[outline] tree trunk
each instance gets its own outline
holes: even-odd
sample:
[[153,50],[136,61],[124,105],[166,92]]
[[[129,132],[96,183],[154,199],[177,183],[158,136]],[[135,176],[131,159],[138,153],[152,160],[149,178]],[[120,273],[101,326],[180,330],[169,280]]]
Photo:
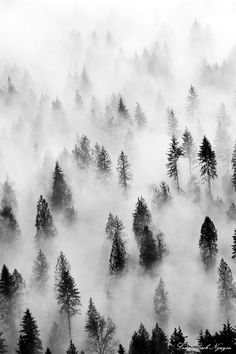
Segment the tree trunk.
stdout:
[[69,337],[71,339],[72,339],[71,334],[71,320],[70,315],[68,310],[67,314],[68,322]]

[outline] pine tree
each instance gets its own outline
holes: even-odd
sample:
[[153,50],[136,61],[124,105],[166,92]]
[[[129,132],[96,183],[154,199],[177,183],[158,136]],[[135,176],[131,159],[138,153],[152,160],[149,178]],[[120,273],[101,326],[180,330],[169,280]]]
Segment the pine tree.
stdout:
[[236,296],[236,287],[233,278],[232,272],[230,268],[223,258],[222,257],[220,264],[218,268],[218,292],[219,306],[222,313],[225,319],[228,320],[231,316],[234,310],[234,303]]
[[187,99],[187,106],[186,108],[188,117],[191,119],[194,119],[196,116],[199,110],[199,104],[198,95],[194,87],[191,84],[189,91]]
[[48,272],[49,268],[49,265],[47,261],[46,257],[42,251],[40,249],[39,251],[33,265],[33,274],[32,285],[39,291],[45,291],[47,284],[49,276]]
[[105,318],[97,311],[95,305],[90,297],[89,304],[87,315],[87,319],[85,327],[85,332],[86,330],[88,336],[87,340],[88,348],[93,352],[100,354],[108,354],[113,352],[114,344],[114,339],[113,339],[115,332],[116,328],[114,322],[108,317],[105,321]]
[[168,293],[165,288],[165,284],[163,280],[161,278],[157,287],[155,290],[154,299],[154,309],[156,320],[161,326],[162,327],[166,327],[168,322],[170,312],[169,307]]
[[143,232],[144,226],[150,226],[152,220],[151,219],[151,214],[145,201],[143,197],[139,197],[137,202],[136,205],[135,210],[133,214],[133,231],[135,234],[136,239],[139,246],[140,246],[141,239]]
[[16,243],[20,238],[21,234],[20,229],[18,224],[12,207],[4,197],[1,202],[0,215],[0,241],[2,245],[2,247],[11,247],[16,244]]
[[171,141],[169,151],[167,155],[168,155],[168,162],[166,166],[167,168],[167,172],[169,177],[173,178],[176,183],[177,190],[180,191],[179,179],[179,175],[178,166],[177,164],[179,159],[183,154],[183,150],[182,149],[179,145],[179,143],[175,135],[173,135]]
[[157,184],[156,186],[155,184],[150,187],[152,188],[150,188],[153,194],[152,201],[153,207],[158,208],[158,209],[161,208],[170,201],[171,198],[170,189],[166,182],[162,180],[158,188]]
[[35,237],[37,241],[41,240],[42,239],[48,239],[56,235],[56,229],[54,225],[53,221],[49,208],[48,204],[45,199],[41,195],[38,202],[37,207],[36,221],[35,226],[37,231]]
[[57,298],[58,305],[60,305],[60,313],[66,316],[68,321],[69,336],[71,339],[71,317],[78,313],[79,313],[79,309],[77,308],[81,306],[80,297],[80,293],[77,288],[73,277],[71,277],[69,264],[62,252],[58,258],[56,267],[55,278],[55,287]]
[[75,346],[72,341],[73,340],[70,340],[70,344],[68,350],[67,349],[66,354],[78,354],[78,352]]
[[2,194],[3,194],[2,198],[1,205],[4,206],[12,207],[13,210],[17,210],[17,204],[16,195],[11,183],[8,178],[7,178],[3,185],[2,190]]
[[118,218],[117,214],[115,217],[112,213],[109,213],[108,219],[106,224],[105,231],[107,235],[107,239],[111,240],[112,241],[114,237],[115,233],[118,233],[121,237],[123,234],[124,227],[122,221]]
[[103,146],[102,145],[101,149],[98,154],[97,159],[97,170],[98,176],[101,180],[105,180],[109,177],[111,176],[112,163],[109,155]]
[[124,348],[121,344],[119,344],[118,353],[119,354],[126,354],[126,352]]
[[119,182],[119,185],[123,188],[124,192],[127,192],[130,188],[130,183],[132,179],[132,176],[131,165],[128,160],[127,155],[122,151],[121,150],[117,163],[117,170]]
[[215,340],[214,335],[213,337],[207,328],[203,334],[203,332],[201,329],[198,339],[198,346],[201,354],[211,354],[215,353]]
[[49,348],[47,348],[45,354],[52,354],[52,353]]
[[153,236],[152,231],[148,229],[148,226],[144,226],[143,234],[141,240],[140,249],[139,262],[142,267],[147,270],[152,268],[156,263],[158,259],[158,252],[156,242]]
[[142,323],[141,323],[139,328],[137,332],[135,331],[132,337],[129,348],[129,354],[149,354],[150,352],[150,338],[148,333],[146,329]]
[[220,343],[220,347],[225,348],[231,348],[229,349],[224,351],[229,354],[234,354],[236,351],[236,332],[235,328],[232,327],[229,321],[228,320],[226,324],[223,324],[223,329],[220,331],[219,336]]
[[3,334],[4,333],[0,332],[0,354],[3,354],[8,352],[7,347],[6,343],[5,345],[5,340],[2,336]]
[[232,170],[232,184],[234,188],[235,192],[236,190],[236,142],[234,145],[232,156],[231,162]]
[[129,119],[129,113],[127,108],[126,105],[125,105],[123,100],[122,97],[120,97],[118,105],[118,112],[121,117],[127,119],[125,120]]
[[157,254],[157,263],[160,264],[163,260],[163,258],[169,254],[166,244],[164,240],[164,235],[160,230],[156,235]]
[[126,267],[127,259],[127,255],[124,242],[118,232],[116,232],[113,238],[113,240],[111,252],[110,256],[109,265],[110,274],[117,275],[121,274],[125,271]]
[[90,145],[90,141],[86,135],[83,135],[80,140],[80,146],[75,145],[75,147],[72,153],[74,157],[77,162],[79,167],[84,170],[88,168],[91,165],[92,161],[91,149]]
[[22,329],[20,331],[20,335],[18,343],[18,349],[15,351],[19,354],[42,354],[42,343],[39,336],[39,333],[37,324],[34,318],[30,312],[28,308],[24,313],[21,324]]
[[178,121],[175,115],[173,108],[168,108],[167,111],[167,118],[168,134],[170,137],[174,135],[177,136],[178,134]]
[[216,168],[217,164],[216,160],[215,153],[212,149],[211,145],[208,139],[204,136],[202,141],[198,155],[199,160],[201,167],[201,175],[203,179],[207,181],[210,194],[211,192],[211,179],[215,179],[217,177],[217,173]]
[[150,354],[169,354],[168,347],[168,339],[164,331],[159,327],[157,323],[154,329],[152,330],[152,334],[150,346]]
[[147,120],[145,115],[143,111],[138,102],[136,103],[135,116],[134,114],[136,124],[139,129],[142,129],[147,124]]
[[210,269],[211,267],[215,265],[217,253],[218,253],[217,242],[218,237],[217,235],[217,231],[214,224],[211,219],[207,216],[204,221],[201,228],[201,233],[199,243],[201,260],[204,265],[206,270]]
[[186,353],[187,350],[186,349],[188,345],[185,339],[187,338],[184,336],[182,331],[180,327],[178,327],[178,329],[175,328],[173,333],[170,338],[169,349],[169,353],[172,354],[182,354]]
[[188,159],[189,167],[190,179],[192,176],[192,168],[194,164],[196,161],[197,152],[196,149],[192,135],[188,130],[187,128],[186,128],[182,137],[183,143],[182,142],[183,156],[186,157]]
[[232,253],[232,258],[235,259],[236,259],[236,230],[235,228],[233,238]]

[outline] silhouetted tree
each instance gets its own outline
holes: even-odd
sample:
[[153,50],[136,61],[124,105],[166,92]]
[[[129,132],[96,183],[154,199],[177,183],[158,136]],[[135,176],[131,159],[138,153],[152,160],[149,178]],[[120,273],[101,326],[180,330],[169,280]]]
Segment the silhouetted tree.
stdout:
[[149,354],[150,352],[150,337],[146,329],[142,323],[141,323],[139,328],[137,332],[135,331],[132,337],[129,348],[129,354]]
[[98,154],[97,159],[97,170],[98,176],[101,180],[105,180],[109,177],[111,176],[112,163],[109,155],[103,146],[102,145],[101,149]]
[[56,235],[56,229],[54,225],[53,221],[49,208],[48,204],[45,199],[41,195],[38,202],[37,207],[36,221],[35,226],[37,231],[36,232],[36,236],[35,234],[36,241],[47,239]]
[[201,228],[201,233],[199,243],[201,260],[207,270],[211,268],[211,267],[215,265],[217,253],[218,252],[217,243],[218,238],[217,233],[217,231],[214,224],[211,219],[207,216],[204,221]]
[[141,129],[142,128],[147,124],[147,120],[145,115],[143,111],[138,102],[136,103],[135,116],[134,114],[135,120],[137,127]]
[[119,182],[119,184],[124,191],[127,192],[130,188],[130,183],[132,179],[132,177],[131,164],[129,163],[127,155],[122,151],[121,150],[117,163],[117,170]]
[[46,257],[42,251],[40,249],[39,251],[33,265],[33,272],[32,285],[39,291],[45,291],[47,284],[49,276],[48,272],[49,268],[49,265],[47,261]]
[[215,339],[213,335],[212,336],[208,329],[207,328],[203,334],[203,332],[201,329],[198,339],[198,346],[201,354],[211,354],[215,353]]
[[168,347],[168,339],[164,331],[159,327],[157,323],[154,329],[152,331],[152,335],[150,345],[150,354],[169,354]]
[[155,290],[154,299],[154,309],[156,320],[161,326],[162,327],[166,327],[169,317],[170,313],[169,306],[168,293],[165,288],[165,284],[163,280],[161,278],[157,287]]
[[236,257],[236,230],[235,228],[233,238],[232,253],[232,258],[235,259]]
[[81,306],[80,298],[80,294],[76,286],[74,279],[70,273],[70,266],[63,253],[62,252],[58,258],[56,267],[55,278],[55,288],[57,297],[57,301],[60,306],[60,313],[66,316],[68,321],[69,335],[71,339],[71,317],[78,313],[79,313],[79,309],[77,308]]
[[203,179],[207,181],[209,190],[210,194],[211,192],[211,179],[215,179],[217,176],[216,166],[217,164],[216,160],[215,153],[212,149],[211,145],[208,139],[204,136],[202,141],[198,155],[199,160],[201,167],[201,175]]
[[236,289],[235,284],[233,278],[232,272],[230,268],[223,258],[222,257],[220,264],[218,268],[218,294],[219,304],[220,310],[225,319],[228,320],[231,316],[234,310],[234,304],[236,296]]
[[197,152],[192,135],[188,130],[187,127],[184,132],[182,137],[183,143],[182,142],[183,156],[186,157],[188,159],[189,167],[190,179],[192,176],[192,168],[193,166],[196,162]]
[[168,155],[168,162],[166,166],[167,168],[167,172],[169,177],[173,178],[176,183],[177,190],[180,191],[179,179],[179,175],[178,166],[177,164],[179,159],[183,154],[183,150],[182,149],[179,145],[179,143],[175,135],[173,135],[171,141],[169,151],[167,155]]
[[236,351],[236,332],[235,328],[232,327],[229,321],[228,320],[226,324],[223,324],[223,329],[219,332],[218,341],[219,347],[224,348],[229,348],[224,350],[227,354],[234,354]]
[[18,349],[15,351],[19,354],[42,354],[42,343],[39,336],[39,333],[37,324],[34,318],[30,312],[28,308],[24,313],[21,324],[22,329],[20,331],[20,335],[18,343]]
[[135,210],[133,214],[133,229],[138,244],[140,247],[141,238],[143,233],[144,227],[145,226],[150,226],[152,220],[151,219],[151,214],[145,201],[143,197],[139,197],[137,202],[136,205]]
[[182,354],[186,353],[187,349],[186,351],[188,345],[185,339],[187,338],[184,336],[182,331],[180,327],[178,327],[178,329],[175,328],[173,333],[170,338],[169,349],[169,353],[172,354]]
[[48,348],[47,347],[45,354],[52,354],[51,350]]
[[121,235],[117,232],[115,232],[113,239],[112,247],[110,256],[109,265],[109,269],[111,274],[116,275],[122,274],[125,271],[126,267],[127,259],[127,255],[124,242],[122,239]]
[[72,152],[73,155],[78,164],[78,166],[82,169],[86,169],[91,165],[92,161],[92,156],[91,152],[90,141],[86,135],[83,135],[80,140],[80,142],[79,146],[75,145],[75,147],[73,151]]
[[68,350],[67,349],[66,354],[78,354],[78,352],[75,346],[72,341],[73,340],[70,340],[70,344]]
[[158,259],[158,252],[156,242],[153,236],[152,231],[148,229],[148,226],[144,226],[143,234],[141,238],[140,250],[139,261],[140,265],[144,267],[147,270],[152,268],[157,261]]
[[123,234],[124,227],[122,221],[118,218],[117,214],[115,217],[112,213],[109,213],[108,219],[106,224],[105,231],[107,235],[107,239],[111,240],[112,241],[114,237],[115,233],[118,233],[121,237]]
[[90,351],[100,354],[108,354],[112,352],[114,347],[114,339],[113,339],[115,332],[116,328],[114,322],[108,317],[105,321],[105,318],[97,311],[95,305],[90,297],[89,304],[87,315],[87,321],[85,327],[85,331],[88,333],[87,344]]
[[236,190],[236,142],[234,145],[232,156],[231,162],[232,170],[232,182],[235,192]]
[[121,344],[119,344],[118,353],[119,354],[126,354],[126,352],[124,348]]

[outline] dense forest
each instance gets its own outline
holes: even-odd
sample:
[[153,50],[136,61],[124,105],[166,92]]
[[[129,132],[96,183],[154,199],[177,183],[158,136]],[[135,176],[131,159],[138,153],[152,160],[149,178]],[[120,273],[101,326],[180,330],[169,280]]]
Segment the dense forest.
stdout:
[[0,168],[0,353],[37,354],[133,354],[236,353],[236,133],[236,76],[235,23],[236,7],[234,2],[181,0],[149,1],[56,1],[3,0],[0,5]]

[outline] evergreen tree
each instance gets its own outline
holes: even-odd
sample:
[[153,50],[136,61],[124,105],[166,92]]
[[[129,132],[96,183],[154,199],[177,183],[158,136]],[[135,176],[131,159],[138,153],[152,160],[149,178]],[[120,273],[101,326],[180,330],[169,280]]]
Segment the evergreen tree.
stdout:
[[119,344],[118,353],[119,354],[126,354],[126,352],[124,348],[121,344]]
[[217,164],[216,160],[215,153],[212,149],[211,145],[208,139],[204,136],[202,141],[198,155],[199,160],[201,167],[201,175],[203,179],[207,181],[209,189],[210,194],[211,192],[211,179],[215,179],[217,176],[216,166]]
[[135,120],[137,127],[141,129],[147,124],[147,120],[145,115],[143,111],[138,102],[136,104],[135,114],[134,117],[135,115]]
[[1,331],[0,333],[0,354],[3,354],[8,352],[7,347],[5,343],[5,339],[2,337],[3,333]]
[[116,329],[115,325],[112,320],[108,316],[107,320],[97,311],[95,305],[90,297],[89,304],[87,315],[87,321],[85,326],[85,330],[88,336],[87,341],[88,348],[93,352],[100,354],[108,354],[113,352],[114,344],[114,339],[113,339]]
[[130,188],[130,183],[132,179],[132,175],[131,166],[129,162],[126,153],[125,155],[123,151],[121,151],[117,163],[117,170],[119,182],[119,184],[124,191],[127,192]]
[[5,198],[1,200],[0,215],[0,241],[2,245],[2,247],[12,247],[20,238],[21,234],[20,229],[18,224],[12,207]]
[[171,141],[169,151],[167,155],[168,155],[168,162],[166,166],[167,168],[167,172],[169,177],[173,178],[176,183],[177,190],[180,191],[179,178],[179,174],[178,167],[177,163],[179,159],[183,154],[183,150],[182,149],[179,145],[179,143],[175,135],[173,135]]
[[115,218],[112,213],[109,213],[108,219],[106,224],[105,231],[107,235],[107,239],[111,240],[112,241],[114,237],[115,233],[118,233],[121,237],[123,234],[124,227],[122,222],[118,217],[116,214]]
[[150,352],[150,338],[148,333],[146,329],[142,323],[141,323],[139,328],[137,332],[135,331],[132,337],[129,348],[129,354],[149,354]]
[[116,275],[122,274],[125,270],[126,269],[127,255],[124,242],[118,232],[116,232],[114,236],[112,246],[109,263],[109,269],[111,274]]
[[168,108],[167,111],[167,120],[168,130],[168,134],[171,138],[173,135],[177,136],[178,134],[178,121],[175,115],[173,108]]
[[52,354],[52,353],[49,348],[47,348],[45,354]]
[[203,332],[201,329],[198,339],[198,347],[200,351],[201,354],[211,354],[215,353],[215,340],[214,336],[211,335],[208,329],[207,328],[203,334]]
[[37,324],[34,318],[30,312],[28,308],[24,313],[21,324],[22,329],[20,331],[20,335],[18,343],[18,349],[15,351],[19,354],[42,354],[42,343],[39,336],[39,333]]
[[172,354],[182,354],[186,353],[188,344],[187,343],[185,339],[187,338],[184,336],[182,331],[180,327],[178,327],[178,329],[175,328],[173,333],[170,338],[169,349],[169,353]]
[[136,205],[135,210],[133,214],[133,231],[135,234],[135,236],[139,246],[140,246],[141,238],[143,233],[144,227],[145,226],[150,226],[151,222],[151,214],[145,201],[143,197],[139,197],[137,202]]
[[164,257],[169,254],[167,247],[164,240],[164,235],[160,230],[156,235],[157,254],[157,262],[160,264],[163,260]]
[[199,104],[198,95],[194,87],[191,84],[189,91],[187,99],[187,113],[188,117],[192,119],[195,118],[199,110]]
[[143,232],[142,238],[141,239],[140,250],[139,261],[140,265],[144,267],[146,270],[151,269],[158,259],[158,252],[156,242],[151,231],[151,230],[148,229],[148,226],[145,226]]
[[190,179],[192,176],[192,168],[194,164],[196,161],[197,152],[196,149],[192,135],[188,130],[187,128],[186,128],[182,137],[183,143],[182,142],[183,156],[186,157],[188,159],[189,167]]
[[153,194],[152,203],[155,208],[160,208],[164,206],[171,198],[170,189],[168,185],[167,185],[165,181],[161,181],[161,182],[158,188],[155,184],[151,187]]
[[54,225],[53,221],[49,208],[48,204],[45,199],[41,195],[38,202],[37,207],[36,221],[35,225],[37,232],[36,230],[36,235],[35,237],[37,241],[41,240],[42,239],[47,239],[56,235],[56,229]]
[[76,107],[81,108],[83,105],[83,100],[81,96],[82,95],[80,95],[78,90],[76,90],[75,94],[75,98],[74,100]]
[[169,354],[168,347],[168,339],[164,331],[159,327],[157,323],[154,329],[152,330],[152,334],[150,346],[150,354]]
[[203,225],[202,223],[200,238],[199,243],[201,260],[204,265],[206,270],[210,269],[211,267],[215,265],[217,253],[218,253],[217,242],[218,237],[217,235],[217,231],[211,219],[207,216],[205,219]]
[[236,296],[236,289],[235,284],[233,280],[233,277],[232,272],[230,268],[223,258],[222,257],[220,264],[218,268],[218,292],[219,306],[222,313],[225,319],[228,320],[231,316],[234,310],[234,304]]
[[17,210],[17,204],[16,195],[14,190],[12,186],[12,182],[11,184],[8,178],[7,178],[3,185],[2,190],[2,194],[3,194],[1,203],[3,207],[4,206],[12,207],[13,210]]
[[83,135],[80,140],[80,146],[75,145],[75,147],[72,153],[74,157],[77,162],[79,167],[84,170],[88,168],[91,165],[92,161],[91,149],[90,145],[90,141],[86,135]]
[[161,278],[157,287],[155,290],[154,299],[154,309],[156,320],[161,326],[162,327],[166,327],[168,322],[170,312],[169,307],[168,293],[165,288],[165,284],[163,280]]
[[40,249],[39,251],[33,265],[33,274],[32,285],[36,287],[37,290],[41,291],[45,291],[47,284],[49,276],[48,274],[49,266],[46,257],[42,251]]
[[228,354],[234,354],[236,351],[236,332],[235,328],[232,327],[229,321],[228,320],[226,324],[223,324],[223,328],[220,332],[219,335],[220,347],[225,348],[230,348],[225,350],[225,352]]
[[236,142],[234,145],[232,156],[231,162],[232,170],[232,184],[234,188],[235,192],[236,190]]
[[122,97],[120,97],[118,105],[118,112],[121,117],[127,120],[128,118],[129,120],[129,113],[127,108],[126,105],[125,105],[123,100]]
[[70,344],[68,349],[66,353],[67,354],[78,354],[78,352],[75,346],[72,341],[73,340],[70,340]]
[[69,264],[62,252],[58,258],[56,267],[55,280],[55,287],[57,298],[58,305],[60,305],[60,313],[66,316],[68,321],[69,336],[71,339],[71,317],[80,312],[79,311],[78,307],[81,306],[80,298],[80,294],[77,288],[73,277],[71,277]]
[[110,157],[104,147],[102,145],[101,149],[98,154],[97,159],[97,169],[98,177],[103,180],[105,180],[109,177],[111,176],[112,163]]
[[232,253],[232,258],[235,259],[236,259],[236,230],[235,228],[233,238]]

